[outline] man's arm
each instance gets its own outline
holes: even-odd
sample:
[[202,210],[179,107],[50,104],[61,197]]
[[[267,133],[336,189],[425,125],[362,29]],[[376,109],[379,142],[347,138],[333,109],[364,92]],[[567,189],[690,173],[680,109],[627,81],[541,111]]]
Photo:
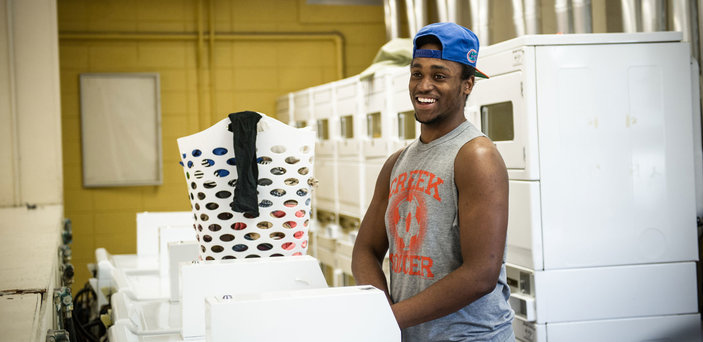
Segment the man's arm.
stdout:
[[352,271],[357,284],[366,284],[371,285],[385,292],[390,303],[391,301],[385,276],[382,270],[382,264],[389,246],[385,225],[385,213],[388,203],[389,186],[390,174],[400,152],[400,150],[389,157],[384,164],[377,179],[372,199],[361,223],[359,231],[354,245],[352,259]]
[[458,191],[458,206],[460,241],[463,262],[460,267],[413,297],[393,305],[392,309],[401,328],[412,326],[450,314],[491,292],[495,287],[503,260],[503,254],[506,238],[508,210],[508,180],[506,168],[500,154],[488,138],[476,138],[464,145],[460,150],[454,163],[455,181]]

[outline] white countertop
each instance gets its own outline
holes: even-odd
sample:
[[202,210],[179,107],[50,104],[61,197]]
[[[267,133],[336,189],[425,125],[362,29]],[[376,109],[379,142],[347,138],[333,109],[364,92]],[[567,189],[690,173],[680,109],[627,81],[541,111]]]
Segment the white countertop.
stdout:
[[52,314],[53,290],[58,281],[58,247],[60,243],[60,233],[63,227],[63,208],[60,204],[50,206],[37,206],[34,210],[23,207],[13,208],[0,208],[0,329],[3,335],[3,340],[14,341],[43,341],[47,330],[53,326]]

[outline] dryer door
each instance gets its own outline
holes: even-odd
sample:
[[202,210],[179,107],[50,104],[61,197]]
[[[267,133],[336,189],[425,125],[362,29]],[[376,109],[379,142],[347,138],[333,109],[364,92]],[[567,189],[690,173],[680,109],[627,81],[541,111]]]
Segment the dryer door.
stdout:
[[530,159],[533,155],[536,159],[536,134],[534,130],[536,118],[530,117],[524,96],[523,73],[518,71],[511,73],[497,76],[477,82],[468,100],[467,111],[467,118],[485,134],[494,141],[504,160],[509,173],[510,179],[527,180],[538,180],[538,164]]

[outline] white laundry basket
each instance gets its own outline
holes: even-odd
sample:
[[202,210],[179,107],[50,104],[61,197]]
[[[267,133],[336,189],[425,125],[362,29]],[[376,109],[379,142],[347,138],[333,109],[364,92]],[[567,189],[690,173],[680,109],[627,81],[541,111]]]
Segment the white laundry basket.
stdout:
[[201,132],[177,139],[195,221],[194,226],[200,246],[202,260],[238,259],[243,258],[302,255],[306,253],[308,242],[314,147],[315,132],[308,128],[299,129],[284,124],[259,112],[262,117],[257,124],[256,145],[256,155],[259,175],[257,184],[259,213],[258,217],[234,211],[230,208],[237,179],[236,157],[233,146],[233,133],[228,129],[231,120],[227,118]]

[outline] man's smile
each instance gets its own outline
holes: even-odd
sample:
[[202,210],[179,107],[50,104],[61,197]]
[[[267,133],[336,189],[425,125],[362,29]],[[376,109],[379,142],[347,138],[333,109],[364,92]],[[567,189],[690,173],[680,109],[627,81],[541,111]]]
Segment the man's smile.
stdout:
[[434,103],[438,100],[437,99],[426,97],[416,97],[416,100],[421,103],[425,104],[429,104]]

